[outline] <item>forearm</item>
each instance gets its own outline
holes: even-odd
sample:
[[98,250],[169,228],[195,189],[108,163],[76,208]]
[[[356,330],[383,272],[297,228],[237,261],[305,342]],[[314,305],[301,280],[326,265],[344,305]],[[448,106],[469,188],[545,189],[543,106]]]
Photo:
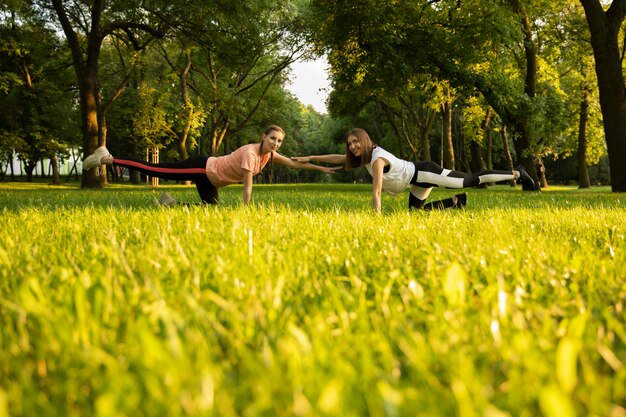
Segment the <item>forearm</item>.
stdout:
[[380,192],[376,192],[374,191],[372,195],[372,207],[375,212],[381,212],[381,194]]
[[310,161],[317,162],[323,162],[333,164],[344,164],[346,161],[346,155],[344,154],[328,154],[326,155],[315,155],[309,156]]
[[381,157],[374,162],[372,168],[373,172],[372,195],[372,204],[373,210],[377,213],[381,211],[381,199],[383,179],[384,166],[384,161]]
[[246,204],[250,203],[252,191],[252,186],[250,185],[244,185],[243,199],[243,203]]
[[243,183],[243,202],[244,204],[248,204],[250,202],[251,198],[253,181],[253,177],[252,172],[248,171],[247,170],[244,174]]
[[313,164],[306,162],[299,162],[293,161],[295,165],[291,167],[297,169],[315,170],[320,171],[324,171],[324,168],[318,165]]

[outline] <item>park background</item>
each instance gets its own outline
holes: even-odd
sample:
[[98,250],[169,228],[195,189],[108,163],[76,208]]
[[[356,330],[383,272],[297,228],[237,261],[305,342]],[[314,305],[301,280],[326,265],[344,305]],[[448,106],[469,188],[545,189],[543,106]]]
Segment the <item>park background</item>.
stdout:
[[[0,3],[0,310],[0,417],[11,416],[537,416],[626,416],[625,238],[626,100],[622,70],[626,1],[455,0],[393,1],[36,1],[6,0]],[[468,209],[431,212],[406,210],[406,197],[383,196],[382,214],[371,212],[369,178],[363,169],[331,175],[277,168],[271,182],[267,170],[255,180],[252,205],[242,205],[240,184],[221,189],[219,206],[183,205],[167,208],[153,204],[163,190],[184,202],[198,201],[194,186],[168,183],[146,188],[142,178],[74,172],[69,177],[54,170],[62,159],[79,161],[103,143],[117,155],[145,157],[147,150],[159,149],[161,161],[197,154],[222,155],[245,143],[259,141],[263,128],[275,122],[289,134],[281,151],[285,155],[342,152],[347,129],[362,126],[384,147],[404,158],[432,160],[465,171],[523,163],[541,186],[541,192],[527,192],[508,183],[469,191]],[[291,64],[320,56],[328,61],[331,90],[326,112],[304,105],[288,91]],[[449,197],[455,191],[434,189],[432,199]],[[25,175],[6,164],[17,157]]]
[[[485,168],[509,169],[522,162],[541,187],[553,182],[611,185],[613,191],[624,191],[626,148],[621,122],[626,119],[626,106],[622,102],[623,80],[621,63],[623,6],[620,2],[568,1],[557,4],[541,1],[387,2],[264,1],[198,4],[181,1],[119,4],[106,1],[48,2],[9,0],[0,7],[0,180],[44,174],[58,184],[64,163],[85,189],[120,180],[117,175],[80,174],[80,160],[103,143],[116,155],[146,157],[146,151],[158,149],[161,161],[183,159],[193,154],[222,155],[243,144],[260,140],[260,133],[268,124],[280,124],[288,133],[282,152],[288,156],[342,151],[346,132],[353,127],[365,128],[379,145],[406,159],[434,160],[446,168],[475,172]],[[328,63],[327,112],[301,103],[290,90],[293,65],[322,58]],[[277,169],[273,182],[329,181],[322,174]],[[367,180],[361,172],[335,175],[333,181]]]

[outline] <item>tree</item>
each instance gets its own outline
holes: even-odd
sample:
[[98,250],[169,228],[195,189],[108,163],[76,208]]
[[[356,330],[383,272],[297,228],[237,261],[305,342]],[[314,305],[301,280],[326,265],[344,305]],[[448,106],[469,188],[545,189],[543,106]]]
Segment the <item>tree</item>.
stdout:
[[247,5],[232,16],[226,25],[232,34],[221,42],[203,43],[207,66],[192,68],[204,77],[210,86],[210,93],[206,95],[210,109],[205,131],[209,132],[210,142],[209,154],[216,154],[229,135],[236,135],[253,124],[256,115],[262,108],[274,86],[284,84],[286,70],[290,64],[307,53],[304,37],[301,32],[301,11],[288,2],[271,2],[259,1]]
[[[238,146],[252,140],[259,140],[259,134],[268,124],[277,123],[288,129],[285,122],[295,105],[286,96],[284,88],[286,66],[305,51],[303,38],[298,33],[299,10],[293,9],[290,2],[262,2],[225,4],[221,2],[205,2],[189,14],[184,2],[170,2],[166,5],[153,2],[151,12],[167,23],[171,30],[161,39],[152,43],[142,51],[126,93],[111,114],[111,132],[116,137],[127,138],[128,146],[119,143],[111,144],[111,151],[122,150],[137,154],[150,145],[162,148],[161,158],[185,159],[189,153],[210,154],[226,153]],[[107,46],[118,42],[106,42],[103,54],[112,49]],[[121,50],[120,56],[131,56],[131,51]],[[113,74],[109,79],[122,78]],[[108,82],[112,89],[116,83]]]
[[[101,144],[102,132],[100,123],[102,110],[99,81],[99,57],[103,41],[110,35],[126,36],[131,44],[138,50],[142,49],[155,37],[162,37],[165,31],[158,23],[149,21],[151,15],[145,11],[139,2],[131,2],[120,3],[104,0],[83,1],[79,0],[66,1],[60,0],[52,0],[52,10],[47,2],[38,2],[37,7],[44,12],[53,12],[57,19],[67,39],[78,84],[83,135],[83,150],[84,156],[91,154]],[[96,175],[95,170],[83,172],[81,186],[87,188],[101,188],[100,180]],[[147,34],[146,39],[141,38]]]
[[6,19],[0,23],[0,87],[3,91],[0,101],[0,107],[6,111],[0,111],[0,133],[6,141],[4,154],[12,159],[15,154],[24,164],[28,181],[32,181],[33,168],[45,158],[50,158],[53,171],[53,183],[58,184],[60,180],[56,155],[64,153],[70,139],[75,136],[73,118],[71,83],[66,70],[67,56],[57,36],[23,4],[16,2],[11,12],[4,15]]
[[583,189],[590,186],[588,166],[597,163],[606,150],[606,144],[602,128],[602,120],[598,100],[598,91],[593,70],[593,53],[589,39],[589,33],[584,11],[578,0],[567,0],[558,11],[553,9],[543,16],[549,27],[543,42],[544,53],[550,61],[556,63],[561,87],[566,97],[566,111],[564,115],[567,121],[565,131],[546,149],[545,154],[555,159],[569,157],[576,154],[579,185]]
[[449,169],[455,169],[455,159],[452,138],[452,117],[453,113],[452,109],[453,105],[453,100],[451,96],[451,87],[449,81],[444,81],[445,89],[445,94],[442,101],[442,132],[441,155],[441,163],[444,168]]
[[406,87],[410,79],[417,73],[426,73],[440,81],[449,81],[454,88],[477,89],[498,115],[515,130],[514,142],[518,159],[533,171],[534,156],[561,126],[559,108],[562,98],[551,79],[542,78],[537,72],[540,62],[535,41],[542,26],[532,19],[529,10],[537,14],[547,4],[535,2],[520,3],[514,0],[499,2],[476,0],[460,2],[424,1],[385,2],[378,0],[359,1],[347,0],[338,2],[327,0],[314,0],[313,5],[315,18],[312,30],[315,34],[319,48],[327,52],[332,69],[333,85],[375,86],[386,91]]
[[610,167],[612,191],[617,192],[626,192],[626,88],[624,82],[622,59],[623,55],[620,51],[618,42],[621,35],[621,29],[626,13],[626,0],[613,0],[605,11],[600,0],[580,0],[584,9],[589,28],[595,61],[595,69],[598,82],[600,102],[602,113]]
[[203,112],[206,116],[200,145],[202,153],[217,154],[222,147],[228,148],[228,136],[236,136],[254,123],[255,115],[261,108],[272,86],[283,83],[285,70],[292,62],[306,53],[305,40],[301,32],[301,11],[295,3],[288,1],[257,0],[253,2],[207,2],[195,8],[194,13],[189,13],[185,2],[168,2],[161,8],[168,13],[154,12],[175,30],[176,40],[170,40],[181,45],[185,55],[172,56],[168,61],[173,72],[184,75],[184,82],[180,81],[181,95],[189,104],[192,94],[202,102]]
[[177,110],[175,120],[176,121],[169,130],[174,136],[177,146],[180,160],[188,158],[187,146],[190,138],[195,138],[206,118],[206,112],[199,103],[194,103],[190,94],[190,82],[189,78],[191,73],[192,63],[191,47],[183,44],[182,53],[183,61],[180,70],[168,57],[167,51],[162,48],[161,50],[165,59],[177,76],[176,80],[180,89],[179,100],[176,106]]

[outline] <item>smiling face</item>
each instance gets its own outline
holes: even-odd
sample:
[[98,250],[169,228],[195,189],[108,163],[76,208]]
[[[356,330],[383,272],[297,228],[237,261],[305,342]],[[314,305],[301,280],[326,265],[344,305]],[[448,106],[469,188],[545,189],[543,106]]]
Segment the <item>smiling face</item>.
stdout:
[[370,162],[372,150],[374,146],[369,136],[365,130],[358,128],[354,128],[348,133],[346,143],[346,168],[349,169],[355,168],[361,166]]
[[347,141],[347,146],[350,152],[356,157],[360,157],[362,152],[361,145],[361,141],[354,135],[349,135]]
[[285,134],[278,130],[270,130],[263,135],[263,141],[262,152],[263,154],[276,151],[280,148],[284,140]]

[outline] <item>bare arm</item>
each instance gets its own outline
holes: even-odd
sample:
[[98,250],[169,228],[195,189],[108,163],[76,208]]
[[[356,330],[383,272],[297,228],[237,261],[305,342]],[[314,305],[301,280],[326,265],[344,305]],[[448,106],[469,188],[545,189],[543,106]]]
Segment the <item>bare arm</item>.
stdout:
[[300,161],[295,159],[291,159],[277,153],[274,153],[273,159],[275,163],[289,167],[289,168],[300,169],[318,170],[327,173],[332,173],[343,167],[329,167],[316,165],[305,161]]
[[326,155],[318,155],[306,156],[292,157],[291,159],[295,161],[306,162],[324,162],[334,164],[346,164],[346,154],[328,154]]
[[381,196],[382,190],[383,174],[384,168],[387,163],[383,158],[378,158],[372,165],[373,184],[372,185],[372,206],[375,212],[381,212]]
[[253,180],[253,175],[252,171],[244,170],[243,181],[244,189],[243,196],[243,200],[244,204],[248,204],[251,199]]

